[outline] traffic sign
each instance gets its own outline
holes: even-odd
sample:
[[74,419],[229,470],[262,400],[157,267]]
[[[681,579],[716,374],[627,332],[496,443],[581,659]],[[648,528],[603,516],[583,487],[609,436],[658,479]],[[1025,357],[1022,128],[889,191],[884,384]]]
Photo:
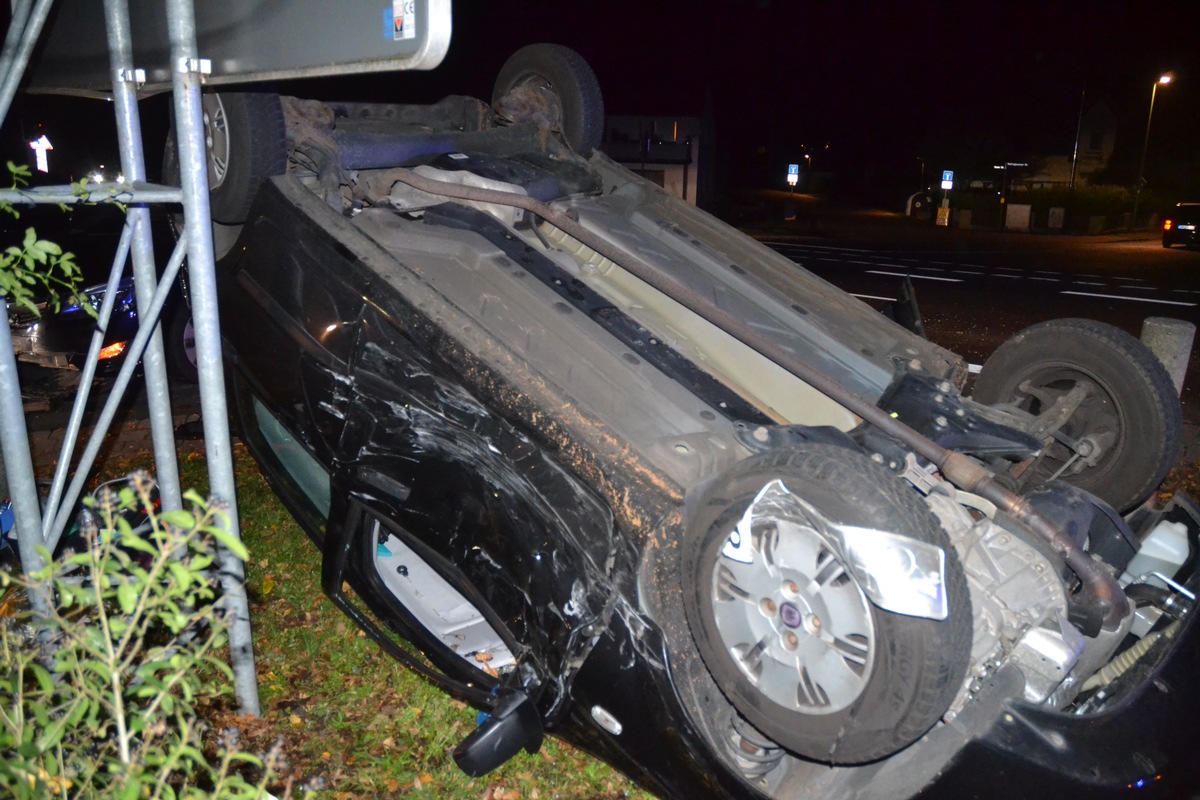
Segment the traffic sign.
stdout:
[[953,182],[954,172],[951,170],[943,170],[942,173],[941,188],[944,190],[951,190],[953,187]]

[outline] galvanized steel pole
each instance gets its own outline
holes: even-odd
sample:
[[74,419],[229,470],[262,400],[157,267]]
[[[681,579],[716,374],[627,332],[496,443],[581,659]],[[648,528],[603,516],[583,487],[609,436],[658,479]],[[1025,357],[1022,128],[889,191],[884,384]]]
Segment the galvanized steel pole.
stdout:
[[[178,143],[192,305],[202,416],[211,492],[227,504],[229,533],[240,537],[220,341],[203,116],[201,101],[202,62],[197,51],[195,17],[191,0],[166,0],[167,28],[170,41],[176,139]],[[232,614],[229,643],[236,691],[242,713],[260,714],[243,563],[222,548],[221,571],[223,589]]]
[[[104,0],[113,87],[113,98],[123,174],[128,182],[145,181],[146,175],[133,57],[130,21],[126,0]],[[162,334],[158,318],[143,314],[139,315],[139,326],[157,326],[142,357],[155,461],[155,476],[164,510],[182,509],[182,502]],[[151,307],[157,284],[156,268],[149,209],[143,204],[128,207],[127,218],[135,225],[131,252],[137,305],[142,311]]]

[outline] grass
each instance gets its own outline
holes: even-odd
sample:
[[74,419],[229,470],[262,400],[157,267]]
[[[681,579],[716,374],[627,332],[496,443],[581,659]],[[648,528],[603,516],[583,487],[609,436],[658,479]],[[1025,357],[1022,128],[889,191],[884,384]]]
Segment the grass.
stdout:
[[[481,780],[468,778],[456,768],[448,752],[474,727],[475,712],[399,666],[331,605],[319,589],[319,554],[272,493],[246,449],[238,443],[234,448],[242,532],[251,555],[246,567],[263,715],[255,719],[238,717],[231,707],[208,709],[214,728],[239,727],[244,747],[261,752],[281,741],[287,758],[283,776],[298,796],[307,788],[323,798],[420,796],[477,800],[548,800],[552,798],[602,800],[653,797],[605,764],[556,739],[548,738],[538,755],[521,754]],[[1172,470],[1158,495],[1162,501],[1180,489],[1200,499],[1200,463],[1187,463]],[[207,482],[203,454],[190,452],[180,463],[183,485],[204,491]],[[146,464],[150,456],[109,465],[109,478]]]
[[[275,497],[243,445],[234,448],[242,533],[251,554],[247,569],[262,715],[257,719],[237,718],[232,709],[211,709],[217,727],[238,726],[245,746],[262,752],[281,739],[287,759],[285,777],[294,787],[320,790],[318,797],[347,798],[408,795],[479,800],[549,800],[553,798],[652,798],[615,770],[561,741],[548,737],[538,755],[521,754],[485,778],[472,779],[457,770],[449,751],[475,727],[475,711],[402,668],[342,615],[321,592],[319,553]],[[207,482],[203,454],[184,455],[180,465],[183,484],[203,491]],[[121,464],[115,474],[138,464]]]

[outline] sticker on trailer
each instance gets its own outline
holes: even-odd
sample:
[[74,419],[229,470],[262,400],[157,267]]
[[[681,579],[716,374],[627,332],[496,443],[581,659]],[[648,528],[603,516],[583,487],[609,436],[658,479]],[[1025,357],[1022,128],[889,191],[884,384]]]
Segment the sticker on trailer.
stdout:
[[401,41],[416,38],[415,0],[393,0],[390,8],[385,8],[383,13],[384,29],[385,38]]

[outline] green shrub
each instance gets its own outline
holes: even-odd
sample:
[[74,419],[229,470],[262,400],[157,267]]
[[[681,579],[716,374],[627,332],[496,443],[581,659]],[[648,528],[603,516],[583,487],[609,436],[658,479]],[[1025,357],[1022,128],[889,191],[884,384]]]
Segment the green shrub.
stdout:
[[[1133,207],[1133,194],[1129,189],[1119,186],[1088,186],[1071,189],[1058,187],[1022,190],[1014,192],[1010,201],[1031,204],[1034,215],[1045,215],[1051,207],[1063,207],[1069,216],[1113,216],[1131,211]],[[1143,202],[1146,196],[1144,192]]]
[[[10,671],[0,683],[0,795],[16,798],[248,798],[262,796],[278,755],[261,759],[239,751],[232,733],[206,749],[203,725],[197,718],[197,705],[229,693],[231,670],[218,656],[226,640],[226,625],[213,568],[218,541],[243,560],[245,547],[218,524],[222,509],[188,492],[189,509],[165,513],[155,512],[150,477],[135,472],[127,489],[103,492],[82,532],[84,547],[52,562],[41,572],[16,582],[28,592],[43,592],[52,611],[49,619],[35,619],[29,614],[0,623],[0,647]],[[264,774],[256,786],[240,774],[245,767]],[[127,518],[131,512],[147,515],[147,524],[133,528]],[[7,590],[15,579],[2,575]]]
[[[39,238],[33,228],[27,228],[20,246],[9,246],[0,252],[0,295],[10,307],[19,307],[40,315],[37,301],[45,294],[56,311],[63,299],[78,304],[95,317],[95,310],[87,298],[79,290],[82,274],[71,252],[65,252],[56,244]],[[11,186],[15,189],[27,185],[30,173],[28,166],[18,166],[9,160],[7,165],[11,178]],[[19,219],[20,213],[8,203],[0,203],[0,211]]]

